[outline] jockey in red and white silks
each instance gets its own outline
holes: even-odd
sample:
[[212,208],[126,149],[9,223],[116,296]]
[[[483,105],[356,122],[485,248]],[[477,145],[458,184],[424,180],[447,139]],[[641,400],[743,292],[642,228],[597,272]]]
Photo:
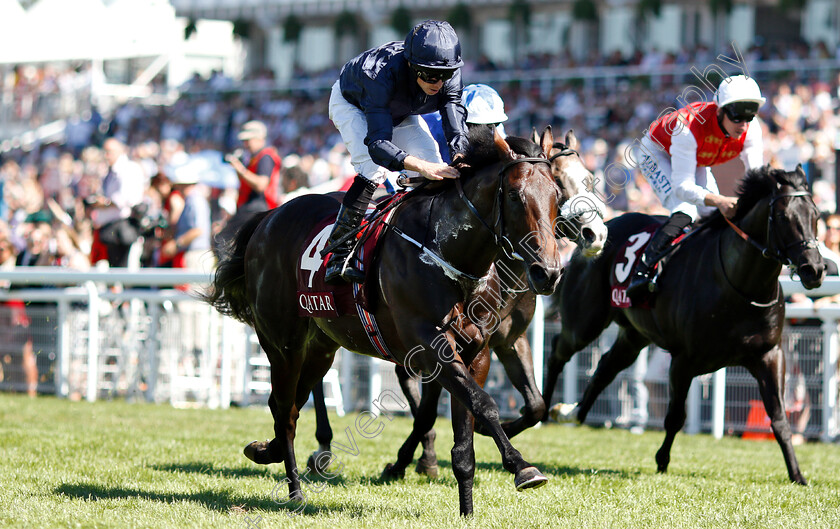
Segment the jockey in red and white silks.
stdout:
[[747,170],[763,165],[763,144],[760,124],[752,121],[765,100],[756,82],[747,76],[739,75],[723,79],[714,96],[713,102],[697,102],[665,115],[653,123],[641,142],[642,150],[640,169],[664,205],[672,214],[651,240],[635,268],[627,293],[632,301],[639,302],[646,293],[654,291],[656,287],[650,280],[656,262],[681,232],[701,215],[717,209],[729,219],[736,213],[737,198],[721,195],[710,168],[740,156]]
[[646,151],[642,156],[641,170],[665,208],[672,212],[682,211],[694,220],[712,211],[716,206],[706,204],[707,194],[720,194],[711,167],[727,162],[739,156],[747,170],[763,165],[763,149],[762,130],[760,124],[754,121],[748,122],[746,132],[736,138],[727,136],[719,125],[716,117],[718,108],[715,103],[698,102],[669,114],[653,123],[649,132],[641,141]]

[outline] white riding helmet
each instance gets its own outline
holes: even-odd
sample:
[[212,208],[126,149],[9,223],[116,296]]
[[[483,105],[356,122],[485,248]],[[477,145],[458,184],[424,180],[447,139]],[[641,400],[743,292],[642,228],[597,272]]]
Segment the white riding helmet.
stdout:
[[718,108],[723,108],[730,103],[739,102],[754,102],[761,106],[766,100],[761,94],[760,90],[756,82],[753,78],[742,75],[737,75],[726,78],[722,80],[714,96],[714,101]]
[[483,84],[472,84],[464,87],[462,97],[462,103],[467,111],[466,123],[481,124],[492,124],[501,123],[507,120],[508,118],[504,111],[504,104],[498,93],[490,86]]

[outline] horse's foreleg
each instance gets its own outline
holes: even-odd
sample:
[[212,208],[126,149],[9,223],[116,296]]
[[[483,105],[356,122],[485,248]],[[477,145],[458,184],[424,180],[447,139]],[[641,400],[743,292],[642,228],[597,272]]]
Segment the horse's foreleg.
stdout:
[[686,419],[685,405],[693,376],[687,369],[681,356],[673,357],[669,374],[670,384],[670,399],[664,422],[666,434],[663,443],[657,452],[655,457],[658,472],[666,473],[670,460],[670,451],[676,435],[683,426]]
[[[570,336],[566,333],[562,333],[559,335],[555,336],[553,340],[544,381],[542,394],[546,408],[550,407],[557,381],[565,366],[569,360],[582,346],[577,348],[572,345]],[[549,420],[549,409],[546,409],[541,420],[545,421]]]
[[318,381],[312,389],[312,394],[316,419],[316,426],[315,437],[319,444],[318,448],[308,459],[307,466],[311,471],[323,474],[326,469],[323,466],[329,459],[330,450],[333,433],[329,421],[325,400],[323,381]]
[[537,487],[546,483],[547,479],[539,470],[525,461],[520,452],[513,447],[501,426],[499,416],[499,409],[494,401],[478,384],[455,351],[447,352],[454,360],[437,364],[441,367],[437,380],[450,392],[454,398],[459,400],[486,429],[491,435],[496,443],[501,455],[503,467],[515,475],[515,484],[518,490]]
[[[433,382],[425,385],[414,419],[412,431],[398,451],[397,461],[393,464],[389,463],[382,474],[383,479],[401,479],[405,475],[405,470],[413,459],[418,444],[426,438],[429,432],[433,432],[433,427],[437,417],[437,405],[442,388],[439,384]],[[429,476],[437,472],[435,455],[434,468],[429,467]],[[432,437],[432,451],[434,442]]]
[[749,369],[757,380],[766,411],[771,420],[771,426],[777,441],[781,448],[787,468],[790,480],[801,485],[807,485],[807,481],[802,474],[796,457],[791,439],[792,432],[785,413],[783,397],[784,393],[785,359],[784,354],[780,347],[776,346],[764,355],[758,363]]
[[610,349],[600,360],[597,367],[588,384],[578,407],[578,422],[583,423],[592,406],[600,394],[615,378],[620,372],[634,363],[643,347],[650,343],[633,329],[620,328],[616,341]]
[[[395,365],[395,373],[402,390],[407,399],[413,417],[417,417],[420,412],[421,399],[420,386],[418,378],[412,377],[403,366]],[[435,430],[433,428],[424,434],[421,443],[423,452],[417,463],[415,471],[433,478],[438,477],[438,466],[434,444],[436,436]],[[424,404],[431,409],[424,413],[437,413],[437,408],[440,392],[439,385],[434,382],[430,385],[438,386],[436,390],[438,397]],[[428,391],[429,387],[425,387],[424,391]]]
[[453,472],[458,483],[460,512],[462,516],[473,515],[473,489],[475,469],[475,459],[473,434],[474,430],[474,418],[461,403],[454,399],[451,401],[452,417],[452,425],[454,436],[454,443],[451,453]]
[[[542,420],[546,412],[545,402],[534,377],[533,360],[527,337],[523,335],[516,340],[512,346],[499,347],[494,349],[514,387],[522,394],[525,404],[521,417],[501,424],[509,439],[513,437],[524,430],[533,426]],[[483,435],[489,435],[480,425],[475,430]]]

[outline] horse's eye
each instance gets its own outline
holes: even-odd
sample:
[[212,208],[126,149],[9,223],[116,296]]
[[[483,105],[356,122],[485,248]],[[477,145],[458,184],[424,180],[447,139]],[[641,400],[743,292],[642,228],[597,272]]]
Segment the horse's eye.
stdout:
[[518,201],[520,200],[520,196],[518,191],[516,190],[509,190],[508,193],[509,198],[514,201]]

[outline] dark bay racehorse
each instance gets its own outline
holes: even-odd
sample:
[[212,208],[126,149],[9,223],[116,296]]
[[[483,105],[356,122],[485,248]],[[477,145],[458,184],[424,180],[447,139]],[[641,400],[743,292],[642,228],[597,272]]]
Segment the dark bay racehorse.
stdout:
[[[562,331],[555,342],[546,377],[545,395],[551,396],[562,368],[571,356],[596,339],[612,320],[620,326],[616,342],[601,359],[577,407],[559,404],[551,409],[552,416],[562,420],[566,414],[583,422],[594,401],[620,371],[634,363],[641,349],[652,342],[671,353],[670,400],[665,420],[666,438],[655,456],[659,472],[667,471],[673,439],[685,422],[685,403],[692,378],[728,366],[744,366],[755,377],[776,438],[782,450],[791,481],[805,485],[791,442],[791,432],[783,406],[785,359],[780,343],[784,321],[783,295],[778,280],[783,265],[791,266],[807,289],[819,286],[825,274],[824,263],[817,248],[816,229],[818,214],[800,166],[793,173],[767,167],[749,173],[739,187],[738,210],[732,228],[718,212],[706,218],[671,257],[658,281],[659,289],[652,308],[612,308],[610,302],[610,278],[613,264],[628,238],[643,231],[655,219],[641,214],[626,214],[608,222],[609,236],[604,254],[590,261],[575,255],[555,296],[562,321]],[[618,265],[630,270],[633,256],[627,251]]]
[[[474,416],[493,436],[502,456],[503,467],[514,475],[518,490],[544,485],[547,479],[513,447],[499,424],[497,405],[481,388],[487,373],[486,343],[490,335],[485,325],[489,315],[475,323],[463,316],[473,298],[493,294],[486,278],[502,251],[525,259],[528,285],[537,293],[552,293],[560,275],[559,251],[553,233],[560,191],[550,173],[547,155],[552,143],[539,146],[521,138],[502,139],[498,134],[489,145],[477,145],[470,156],[460,180],[429,186],[412,194],[395,212],[390,223],[393,227],[383,235],[376,264],[368,273],[368,280],[378,282],[370,305],[383,337],[396,361],[418,372],[437,373],[435,380],[453,394],[453,428],[456,442],[452,450],[453,471],[458,482],[460,510],[463,515],[472,513],[472,488],[475,466],[472,436]],[[337,212],[338,201],[325,195],[306,195],[254,218],[239,231],[231,253],[220,262],[207,300],[219,310],[253,326],[271,365],[272,392],[268,403],[275,422],[275,439],[253,443],[246,448],[246,455],[259,464],[284,461],[291,499],[302,499],[293,444],[297,418],[314,385],[324,377],[339,346],[370,356],[378,356],[357,316],[300,318],[296,296],[297,265],[308,235],[320,221]],[[405,234],[424,245],[421,250],[399,234]]]
[[[521,417],[501,424],[506,435],[511,438],[542,420],[546,413],[546,405],[534,377],[532,354],[526,333],[534,314],[537,296],[526,287],[526,269],[521,262],[501,256],[495,265],[492,280],[501,296],[493,302],[497,305],[495,328],[487,346],[496,353],[513,385],[524,397],[524,405]],[[564,217],[558,224],[559,235],[574,241],[586,256],[594,256],[601,252],[607,236],[603,203],[592,191],[594,177],[585,167],[577,151],[577,139],[572,131],[568,131],[563,142],[554,143],[549,154],[553,174],[562,192],[561,201]],[[436,419],[441,386],[434,382],[423,385],[422,398],[418,379],[411,376],[403,366],[396,366],[396,375],[416,421],[415,428],[399,450],[397,461],[387,467],[382,476],[387,479],[403,477],[405,470],[412,460],[418,443],[422,444],[423,452],[416,466],[416,472],[437,477],[437,459],[434,447],[435,431],[431,429]],[[309,459],[308,466],[314,471],[323,453],[329,452],[332,435],[323,399],[323,388],[319,383],[313,392],[317,423],[316,436],[320,447]],[[540,144],[552,141],[545,136],[552,133],[548,126],[541,136],[534,133],[533,141]],[[485,435],[490,433],[477,423],[476,431]]]

